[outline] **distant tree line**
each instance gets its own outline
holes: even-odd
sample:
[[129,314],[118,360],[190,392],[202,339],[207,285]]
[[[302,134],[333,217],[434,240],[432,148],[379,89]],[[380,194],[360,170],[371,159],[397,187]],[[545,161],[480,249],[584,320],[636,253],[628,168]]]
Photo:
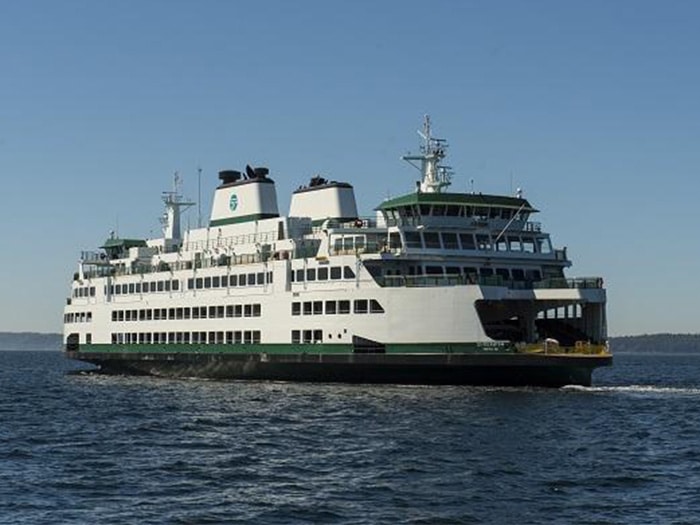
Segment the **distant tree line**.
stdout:
[[610,338],[609,345],[612,353],[685,353],[700,352],[700,334],[652,334],[646,335],[615,337]]
[[61,334],[52,334],[29,332],[0,332],[0,350],[61,350],[62,340]]

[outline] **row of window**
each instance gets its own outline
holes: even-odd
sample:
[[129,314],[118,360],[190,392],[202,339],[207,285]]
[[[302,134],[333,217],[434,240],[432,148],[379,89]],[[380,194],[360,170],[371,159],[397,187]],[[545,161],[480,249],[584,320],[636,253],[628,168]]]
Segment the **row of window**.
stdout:
[[180,287],[178,280],[161,280],[157,281],[117,284],[109,285],[109,295],[120,295],[133,294],[150,293],[163,292],[178,291]]
[[323,339],[323,331],[318,329],[314,330],[293,330],[291,334],[291,339],[293,344],[305,344],[322,343]]
[[64,314],[64,323],[87,323],[92,322],[92,312],[75,312],[73,313],[68,313]]
[[[361,235],[349,235],[345,234],[339,235],[335,234],[333,240],[333,249],[335,253],[348,252],[356,251],[361,252],[365,250],[372,251],[376,251],[386,246],[387,238],[386,234],[376,234],[369,233]],[[389,234],[389,247],[392,249],[397,249],[401,247],[400,236],[396,231]]]
[[547,254],[551,252],[550,240],[546,237],[521,236],[512,234],[504,235],[495,238],[488,234],[457,233],[453,232],[408,231],[404,233],[406,248],[419,249],[472,250],[493,251],[504,251]]
[[260,344],[261,340],[261,332],[258,330],[247,330],[243,331],[215,331],[178,332],[112,333],[111,338],[112,344]]
[[112,310],[112,322],[126,321],[177,320],[228,318],[253,317],[261,317],[261,304],[255,303],[253,304],[236,304],[209,306],[168,308],[143,309],[137,310]]
[[71,295],[75,298],[94,297],[95,295],[95,286],[82,286],[80,287],[74,288]]
[[[291,312],[293,316],[306,315],[322,315],[351,314],[351,301],[347,300],[328,300],[326,301],[315,301],[293,302]],[[377,300],[358,299],[352,302],[353,309],[353,313],[358,314],[380,314],[386,312]]]
[[198,289],[223,288],[262,285],[273,282],[273,273],[271,272],[260,272],[244,274],[221,275],[206,277],[189,278],[187,282],[187,286],[189,290]]
[[[262,285],[273,282],[273,272],[258,272],[238,275],[223,275],[206,277],[188,278],[187,285],[187,290],[235,287]],[[108,291],[110,295],[120,295],[163,292],[177,291],[181,288],[179,280],[161,280],[157,281],[128,283],[110,285]],[[73,297],[95,297],[95,286],[91,287],[78,287],[73,290]]]
[[[506,220],[511,219],[518,211],[512,208],[492,206],[480,206],[453,204],[448,205],[442,204],[421,204],[398,207],[396,210],[387,210],[388,216],[394,218],[398,215],[406,217],[421,216],[440,216],[463,217],[474,217],[484,219],[491,218],[493,219],[498,218]],[[521,218],[527,217],[527,213],[524,213]]]
[[337,266],[332,266],[330,267],[323,267],[292,270],[291,273],[291,282],[301,282],[322,281],[346,279],[355,279],[355,272],[348,266],[343,267]]
[[[408,266],[408,276],[419,276],[423,275],[436,276],[455,276],[462,275],[468,277],[476,276],[489,277],[497,275],[507,280],[522,281],[526,280],[539,281],[542,279],[542,272],[538,269],[518,269],[482,267],[478,268],[474,267],[425,265],[425,267],[419,266]],[[388,269],[385,273],[386,276],[397,275],[401,275],[398,270],[394,272]]]

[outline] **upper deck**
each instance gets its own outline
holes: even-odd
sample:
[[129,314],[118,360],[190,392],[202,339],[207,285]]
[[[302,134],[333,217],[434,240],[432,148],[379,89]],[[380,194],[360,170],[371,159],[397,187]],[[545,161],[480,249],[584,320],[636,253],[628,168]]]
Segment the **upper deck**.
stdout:
[[446,140],[433,138],[426,118],[420,154],[402,157],[422,173],[414,192],[385,200],[376,209],[376,217],[364,218],[358,216],[352,185],[314,176],[308,187],[300,187],[293,195],[289,216],[278,215],[274,181],[269,177],[267,168],[246,167],[247,175],[231,170],[219,173],[223,183],[217,188],[209,226],[180,232],[180,212],[193,204],[180,198],[177,188],[166,194],[163,237],[145,240],[110,238],[102,247],[103,253],[84,253],[77,276],[81,278],[112,277],[255,264],[284,260],[316,260],[322,262],[334,257],[355,256],[358,264],[368,268],[374,281],[381,286],[447,286],[457,284],[502,285],[513,289],[558,286],[565,288],[573,285],[565,279],[563,269],[571,265],[565,250],[554,249],[549,236],[530,216],[538,211],[519,191],[514,196],[446,191],[451,183],[451,169],[442,164],[447,148]]

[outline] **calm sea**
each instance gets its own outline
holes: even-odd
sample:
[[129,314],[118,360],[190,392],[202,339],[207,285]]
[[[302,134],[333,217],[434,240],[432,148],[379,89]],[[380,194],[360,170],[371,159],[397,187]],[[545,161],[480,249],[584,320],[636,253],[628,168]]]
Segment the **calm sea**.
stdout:
[[54,352],[0,352],[0,524],[174,524],[237,523],[274,524],[304,523],[385,524],[700,524],[700,355],[617,355],[614,368],[596,371],[595,387],[554,389],[336,385],[251,382],[212,382],[72,374],[81,367]]

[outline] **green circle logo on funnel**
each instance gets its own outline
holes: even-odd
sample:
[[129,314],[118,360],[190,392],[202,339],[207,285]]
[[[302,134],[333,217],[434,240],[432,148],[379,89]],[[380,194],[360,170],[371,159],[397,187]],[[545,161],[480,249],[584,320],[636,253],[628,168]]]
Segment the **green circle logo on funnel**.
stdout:
[[238,203],[238,198],[236,194],[232,194],[230,198],[229,205],[231,211],[235,211],[237,209]]

